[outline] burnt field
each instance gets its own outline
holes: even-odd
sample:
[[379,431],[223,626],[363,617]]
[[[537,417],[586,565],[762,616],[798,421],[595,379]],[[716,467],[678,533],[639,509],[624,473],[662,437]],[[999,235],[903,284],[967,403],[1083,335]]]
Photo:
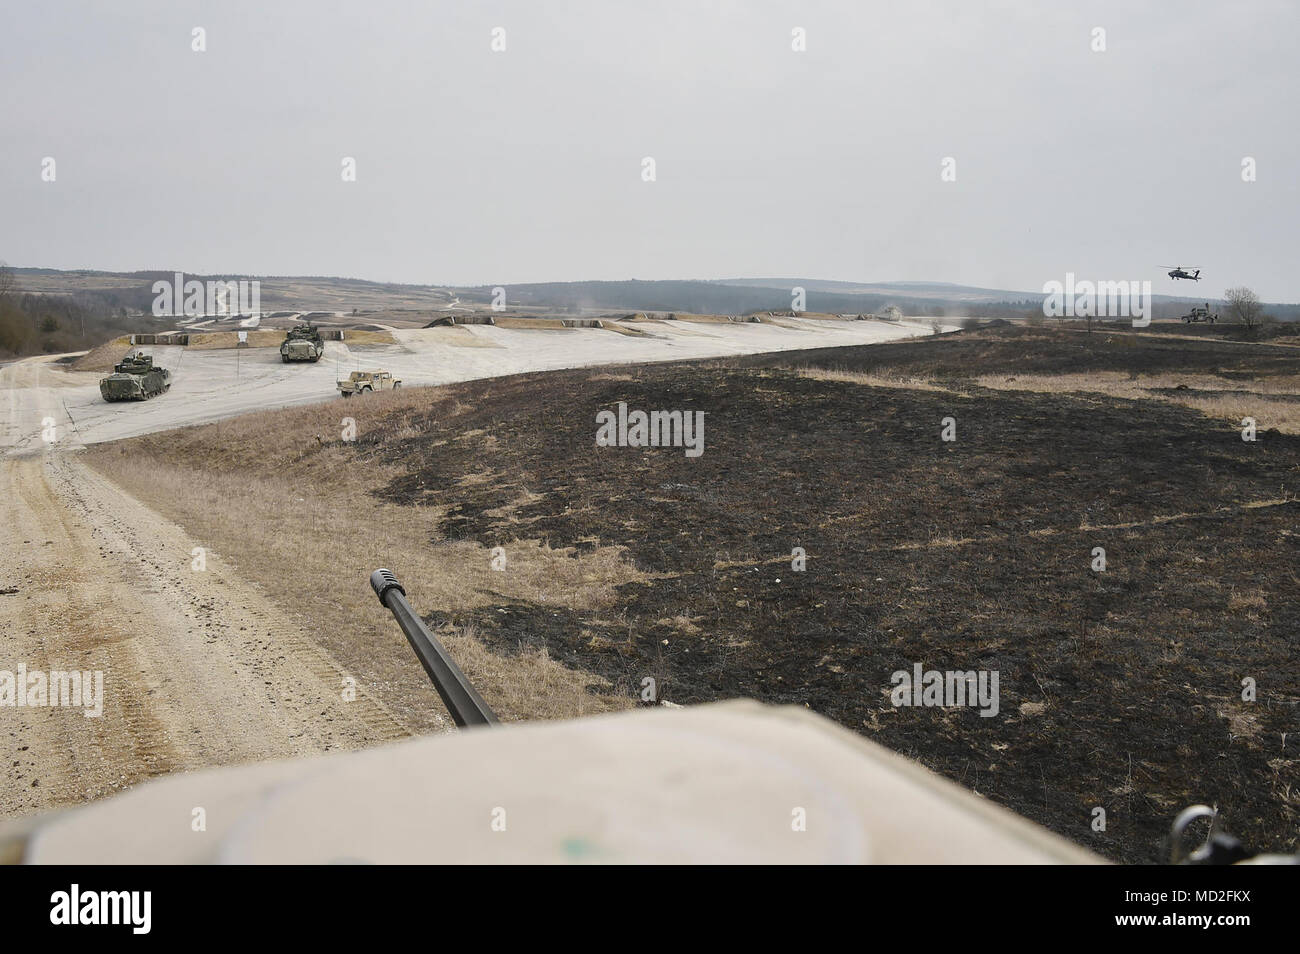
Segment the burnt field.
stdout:
[[[1192,802],[1218,805],[1229,828],[1255,850],[1295,851],[1300,817],[1300,664],[1295,653],[1300,622],[1300,437],[1264,429],[1248,443],[1238,427],[1186,406],[1094,394],[992,390],[970,382],[980,374],[1181,369],[1229,381],[1295,373],[1295,349],[1243,346],[1004,328],[916,342],[715,362],[556,372],[405,391],[346,409],[359,415],[356,442],[339,441],[334,404],[254,418],[122,443],[137,461],[166,458],[256,481],[312,486],[328,470],[336,489],[409,512],[431,553],[502,547],[511,560],[535,540],[576,562],[617,546],[637,570],[599,609],[507,596],[511,571],[473,575],[418,603],[444,631],[470,632],[506,661],[545,650],[549,658],[601,680],[605,691],[633,698],[651,676],[661,698],[683,705],[741,696],[811,708],[1114,860],[1158,862],[1173,815]],[[597,447],[596,414],[621,402],[633,409],[705,411],[704,453],[692,459],[680,448]],[[925,668],[999,673],[998,713],[983,718],[976,707],[901,707],[890,704],[891,674]],[[907,371],[938,380],[899,386],[822,377],[783,363],[834,369]],[[349,543],[323,537],[303,559],[345,565]],[[393,670],[413,668],[404,646],[392,641],[368,651],[394,655]],[[1106,810],[1106,831],[1091,829],[1096,807]],[[953,418],[956,440],[941,441],[944,418]],[[792,569],[794,548],[806,551],[806,569]],[[1105,548],[1105,571],[1094,570],[1096,548]],[[1243,700],[1243,680],[1253,680],[1254,701]],[[365,473],[381,478],[350,490]]]
[[[818,367],[867,372],[886,369],[961,379],[981,375],[1015,373],[1068,373],[1105,371],[1147,375],[1165,372],[1207,373],[1246,380],[1300,372],[1300,347],[1293,338],[1281,337],[1278,344],[1234,341],[1225,337],[1232,326],[1189,326],[1179,323],[1156,323],[1138,332],[1126,326],[1104,325],[1087,332],[1081,321],[1066,329],[1038,328],[1003,324],[977,332],[968,332],[862,347],[823,349],[731,359],[736,367]],[[1223,340],[1198,340],[1214,336]]]
[[[434,413],[409,419],[420,435],[359,450],[407,469],[377,493],[393,501],[447,506],[444,533],[507,547],[522,534],[560,546],[621,544],[654,582],[624,585],[618,612],[601,620],[518,604],[459,614],[501,649],[540,644],[571,666],[600,673],[632,694],[651,675],[666,699],[687,704],[737,696],[810,707],[1073,839],[1120,860],[1153,862],[1173,814],[1194,801],[1220,805],[1233,829],[1259,847],[1295,850],[1300,777],[1294,749],[1300,668],[1297,661],[1300,439],[1273,434],[1253,443],[1187,409],[1102,399],[991,393],[971,396],[813,380],[787,370],[664,367],[629,371],[623,381],[581,371],[462,386],[457,398],[472,409],[450,424]],[[594,447],[595,413],[621,401],[631,408],[705,410],[705,452],[691,460],[680,450]],[[891,673],[918,664],[939,670],[998,670],[1001,711],[988,719],[972,709],[894,708],[888,697]],[[957,441],[940,441],[941,419],[956,418]],[[1088,828],[1095,806],[1108,812],[1106,833]],[[790,569],[794,546],[808,553],[805,572]],[[1106,572],[1091,570],[1094,547],[1106,548]],[[1247,676],[1259,685],[1256,702],[1241,701]],[[461,481],[488,468],[491,480]]]

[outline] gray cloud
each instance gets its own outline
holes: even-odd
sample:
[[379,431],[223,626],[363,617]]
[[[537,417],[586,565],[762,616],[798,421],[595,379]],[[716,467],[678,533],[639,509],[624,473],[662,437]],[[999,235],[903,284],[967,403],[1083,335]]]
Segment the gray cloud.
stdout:
[[[1161,262],[1201,265],[1205,295],[1245,283],[1270,300],[1300,301],[1296,228],[1300,135],[1294,122],[1300,85],[1291,47],[1300,16],[1295,3],[781,3],[589,2],[379,3],[32,3],[7,10],[0,67],[6,102],[0,133],[0,257],[14,264],[114,269],[175,268],[214,273],[325,274],[414,282],[503,283],[546,280],[794,275],[851,280],[934,280],[1032,290],[1070,270],[1084,278],[1152,278],[1156,293],[1197,293],[1164,277]],[[341,157],[357,157],[358,182],[340,181]],[[507,29],[508,52],[489,51],[491,27]],[[790,51],[791,27],[808,29],[808,52]],[[58,182],[40,181],[41,157],[56,157]],[[1258,182],[1241,182],[1241,157],[1257,159]],[[640,180],[641,157],[657,159],[658,182]],[[189,50],[193,26],[207,29],[207,53]],[[939,181],[942,157],[957,159],[957,182]],[[1107,52],[1090,52],[1090,30],[1107,29]]]

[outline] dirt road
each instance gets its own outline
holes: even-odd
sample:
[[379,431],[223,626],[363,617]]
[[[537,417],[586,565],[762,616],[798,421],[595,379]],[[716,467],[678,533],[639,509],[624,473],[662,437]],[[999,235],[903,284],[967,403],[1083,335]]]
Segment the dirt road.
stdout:
[[[7,817],[110,795],[140,780],[176,771],[375,744],[407,734],[403,725],[358,685],[354,701],[344,701],[345,673],[302,631],[283,617],[256,588],[234,576],[217,553],[207,552],[199,564],[194,540],[76,460],[77,453],[49,446],[42,451],[0,460],[6,491],[0,504],[0,747],[7,768],[0,786],[0,813]],[[20,667],[31,673],[70,670],[103,673],[102,716],[86,717],[88,706],[19,705],[4,698],[5,672],[14,697]]]

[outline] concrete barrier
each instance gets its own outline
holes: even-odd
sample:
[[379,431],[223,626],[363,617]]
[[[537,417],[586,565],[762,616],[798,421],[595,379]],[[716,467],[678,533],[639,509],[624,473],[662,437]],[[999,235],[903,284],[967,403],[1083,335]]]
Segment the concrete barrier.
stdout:
[[189,345],[189,335],[185,333],[162,333],[160,334],[131,334],[129,344],[134,345]]
[[423,327],[427,328],[460,325],[495,325],[495,319],[489,315],[477,315],[455,316],[448,315],[436,318]]

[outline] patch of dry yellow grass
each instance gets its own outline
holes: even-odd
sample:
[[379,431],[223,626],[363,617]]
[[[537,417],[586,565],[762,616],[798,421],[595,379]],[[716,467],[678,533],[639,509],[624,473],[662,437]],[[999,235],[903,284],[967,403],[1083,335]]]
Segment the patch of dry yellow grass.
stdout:
[[1287,434],[1300,434],[1300,402],[1291,402],[1244,395],[1225,395],[1221,397],[1198,397],[1176,398],[1160,396],[1167,401],[1197,409],[1207,416],[1229,422],[1234,426],[1240,426],[1243,419],[1247,417],[1254,418],[1258,430],[1274,429]]
[[[344,344],[350,345],[367,344],[395,344],[396,340],[390,331],[379,331],[344,329]],[[279,340],[283,340],[283,333]]]
[[[239,344],[237,332],[233,331],[194,333],[189,334],[187,348],[195,350],[205,350],[235,348]],[[253,330],[247,332],[247,347],[278,347],[285,337],[285,332],[274,330]]]
[[[1083,374],[1037,375],[1033,374],[987,375],[973,379],[973,383],[986,388],[1060,394],[1069,393],[1097,393],[1117,398],[1157,400],[1195,409],[1209,417],[1230,422],[1239,427],[1244,417],[1253,417],[1259,430],[1274,428],[1283,433],[1300,434],[1300,401],[1285,400],[1281,397],[1300,395],[1300,375],[1277,376],[1242,382],[1204,374],[1168,374],[1134,375],[1118,372],[1095,372]],[[1204,394],[1197,391],[1226,392],[1219,394]],[[1175,391],[1179,386],[1188,389],[1185,393]],[[1250,394],[1232,393],[1249,390]]]
[[1253,620],[1258,619],[1260,614],[1266,611],[1268,607],[1267,600],[1262,589],[1254,589],[1246,591],[1232,591],[1229,596],[1228,603],[1228,611],[1235,613],[1244,612],[1247,617]]
[[548,330],[565,329],[562,320],[557,318],[526,318],[510,316],[494,317],[494,326],[511,329],[536,330]]
[[899,388],[928,391],[949,392],[950,389],[927,379],[910,375],[894,374],[887,371],[876,373],[832,369],[804,368],[798,372],[804,376],[815,380],[848,382],[872,387]]
[[[416,610],[442,618],[441,635],[473,683],[503,719],[561,718],[631,707],[636,699],[592,674],[570,669],[534,648],[496,652],[456,618],[472,610],[518,603],[567,612],[596,613],[616,606],[618,586],[647,580],[619,547],[600,547],[584,553],[552,548],[529,536],[522,521],[517,536],[488,541],[447,540],[440,534],[441,509],[385,503],[368,492],[395,477],[397,468],[359,461],[356,445],[337,445],[341,412],[328,404],[282,412],[250,415],[204,428],[100,446],[87,451],[88,462],[157,511],[185,527],[197,544],[211,548],[256,582],[412,726],[428,730],[441,704],[390,615],[378,604],[367,582],[372,569],[386,565],[401,579]],[[358,427],[383,426],[394,433],[410,425],[398,415],[382,423],[358,419]],[[504,547],[504,569],[492,569],[492,546]],[[508,523],[522,498],[501,509]],[[411,400],[376,394],[385,404]]]

